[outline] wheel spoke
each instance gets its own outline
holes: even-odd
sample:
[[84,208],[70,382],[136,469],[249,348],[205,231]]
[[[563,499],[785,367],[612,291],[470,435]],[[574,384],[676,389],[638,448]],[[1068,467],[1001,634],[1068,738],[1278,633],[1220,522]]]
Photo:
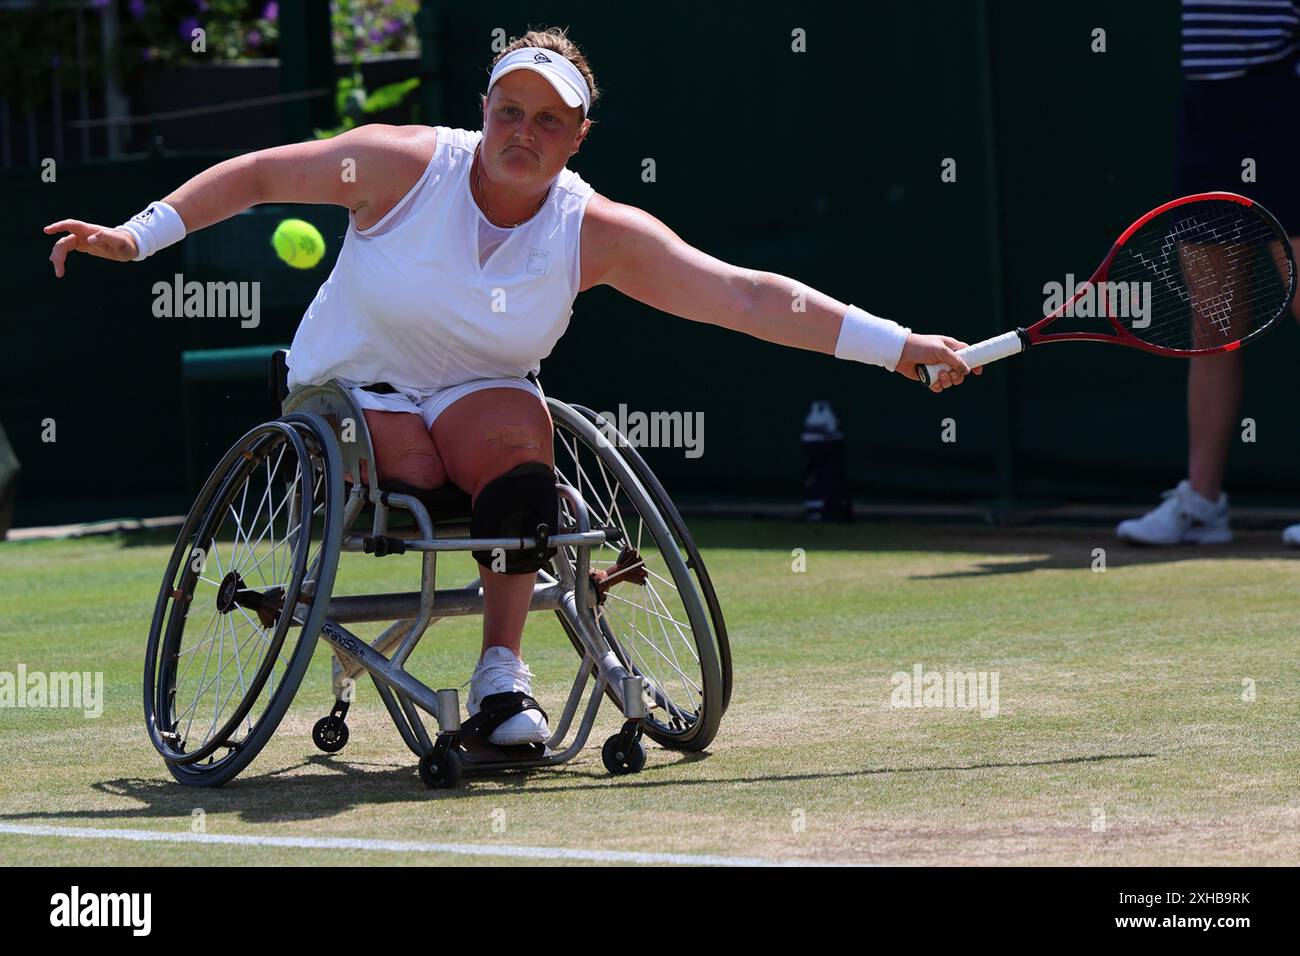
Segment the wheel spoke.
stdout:
[[[689,684],[689,679],[682,668],[676,652],[676,643],[668,632],[665,620],[673,621],[671,617],[666,618],[662,615],[655,615],[664,644],[673,660],[674,666],[678,673],[683,675],[683,681]],[[694,640],[687,641],[679,623],[673,620],[674,627],[678,635],[689,651],[697,668],[701,665],[693,647]],[[691,700],[693,708],[698,712],[700,706],[687,687],[687,693]],[[660,604],[667,611],[656,591],[650,588],[650,596]],[[695,685],[697,691],[703,697],[702,689]]]
[[[250,527],[256,527],[258,519],[264,506],[269,505],[273,476],[277,473],[288,447],[288,443],[282,443],[279,447],[275,467],[272,471],[270,464],[270,455],[264,456],[263,462],[267,470],[267,480],[260,493],[258,499],[257,507],[249,522]],[[252,475],[252,471],[245,478],[245,488]],[[238,529],[243,527],[238,515],[236,519]],[[238,562],[239,558],[232,558],[232,569]],[[245,532],[245,540],[248,541],[248,536]]]
[[[212,679],[205,683],[201,681],[198,689],[195,694],[194,702],[186,712],[191,714],[191,724],[193,718],[192,713],[209,690],[215,687],[214,702],[214,723],[209,732],[209,737],[203,739],[206,741],[215,730],[215,723],[224,708],[224,703],[228,702],[234,691],[233,686],[222,701],[220,677],[234,658],[224,659],[224,652],[218,655],[219,664],[217,672]],[[232,647],[237,645],[237,631],[230,616],[223,615],[221,631],[222,636],[221,643],[224,651],[224,638],[225,626],[228,621],[231,625],[231,633]],[[255,637],[261,637],[266,645],[271,644],[256,625],[242,643],[246,645]],[[187,725],[186,739],[189,735],[190,727]]]
[[[261,566],[268,557],[272,557],[272,579],[277,585],[281,582],[275,570],[275,563],[274,556],[280,545],[286,543],[288,536],[298,530],[297,525],[294,529],[286,531],[286,540],[275,544],[273,526],[275,517],[284,506],[288,499],[288,494],[285,499],[273,510],[268,519],[269,523],[267,528],[250,547],[248,556],[252,556],[265,538],[269,530],[272,534],[272,546],[269,552],[246,569],[250,573],[254,570],[258,571],[264,585],[268,587],[273,586],[267,582],[264,574],[261,570]],[[295,475],[293,487],[297,487],[299,475]]]
[[[697,632],[693,624],[696,614],[705,614],[698,589],[684,594],[691,576],[690,558],[667,515],[654,519],[656,505],[650,485],[630,480],[624,468],[640,479],[637,460],[618,451],[616,438],[609,448],[592,444],[578,428],[556,415],[557,463],[561,475],[576,489],[593,516],[622,535],[617,544],[606,541],[589,553],[591,572],[622,567],[625,549],[633,549],[645,577],[632,582],[621,581],[601,589],[602,604],[593,609],[599,627],[627,666],[635,668],[653,684],[663,711],[648,719],[667,734],[680,735],[692,729],[704,711],[706,692],[715,689],[706,680],[699,641],[712,639],[711,631]],[[576,571],[579,548],[563,548],[564,572]],[[666,533],[654,530],[667,524]]]
[[[250,431],[223,459],[224,474],[213,473],[186,521],[188,541],[173,552],[174,569],[160,596],[150,647],[156,647],[150,673],[160,684],[145,706],[162,737],[153,741],[175,767],[185,767],[198,776],[226,773],[225,780],[251,759],[287,706],[292,673],[307,661],[312,648],[301,629],[313,618],[314,596],[333,575],[340,540],[334,525],[341,508],[331,467],[335,453],[308,423],[271,422]],[[202,544],[204,567],[195,572],[193,551]],[[312,530],[322,517],[324,530],[317,537]]]
[[[277,585],[282,585],[285,583],[276,578],[275,585],[266,582],[265,576],[261,574],[260,567],[271,555],[275,553],[275,549],[279,547],[287,541],[287,536],[285,540],[274,546],[268,553],[264,555],[254,564],[245,569],[250,573],[254,570],[258,570],[264,584],[267,588]],[[290,534],[297,533],[301,525],[297,525],[287,533]]]
[[[691,712],[681,710],[679,705],[672,702],[665,689],[665,682],[658,678],[654,669],[648,666],[643,655],[638,652],[634,641],[631,645],[632,652],[642,664],[638,669],[643,676],[649,676],[668,705],[669,709],[681,715],[687,715]],[[696,684],[685,674],[678,670],[682,685],[693,708],[698,712],[699,706],[691,690],[692,686],[699,695],[703,697],[703,689]],[[651,648],[657,651],[653,644],[647,641]],[[620,642],[620,646],[627,646],[624,642]]]
[[[204,639],[189,649],[182,651],[178,651],[174,658],[177,662],[181,656],[192,653],[205,644],[211,644],[212,638],[208,636],[212,631],[220,616],[218,611],[214,607],[207,626],[204,631]],[[195,658],[191,657],[186,663],[184,672],[175,679],[178,685],[183,679],[185,675],[189,673],[189,668]],[[187,608],[186,616],[189,614]]]
[[[200,675],[199,682],[201,688],[206,677],[212,654],[216,642],[209,642],[208,652],[206,656],[202,674]],[[188,739],[192,725],[194,713],[196,711],[201,694],[196,694],[194,703],[189,710],[190,719],[186,727],[186,733],[182,735],[182,739]],[[221,618],[218,614],[216,620],[218,631],[221,627]]]
[[[677,662],[662,652],[653,640],[649,638],[631,621],[624,615],[611,609],[610,613],[627,622],[630,628],[641,638],[645,645],[655,652],[667,665],[678,673],[682,679],[702,694],[702,688],[690,680],[689,676],[683,671]],[[634,650],[637,645],[635,641],[630,644]],[[653,669],[647,667],[647,672],[654,673]]]

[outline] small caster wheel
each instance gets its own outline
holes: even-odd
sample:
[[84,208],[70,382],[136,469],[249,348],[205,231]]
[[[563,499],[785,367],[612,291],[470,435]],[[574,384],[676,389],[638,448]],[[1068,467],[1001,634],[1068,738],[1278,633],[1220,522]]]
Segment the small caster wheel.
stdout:
[[313,727],[312,736],[314,742],[321,751],[328,753],[336,753],[345,747],[349,738],[348,726],[344,721],[335,719],[332,715],[320,719]]
[[458,753],[453,750],[448,750],[440,755],[436,752],[424,755],[420,760],[418,766],[420,777],[427,786],[434,789],[443,789],[455,787],[461,779],[463,768],[463,763]]
[[622,733],[610,736],[602,748],[602,760],[607,770],[614,775],[638,773],[644,766],[646,758],[645,746],[638,740],[627,742]]

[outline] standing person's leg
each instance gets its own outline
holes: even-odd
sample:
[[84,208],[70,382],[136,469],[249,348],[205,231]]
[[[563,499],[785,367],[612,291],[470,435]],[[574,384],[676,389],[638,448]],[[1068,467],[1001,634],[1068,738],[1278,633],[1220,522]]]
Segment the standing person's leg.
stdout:
[[1242,372],[1241,351],[1191,358],[1188,381],[1188,445],[1189,477],[1164,494],[1164,500],[1158,507],[1139,518],[1121,521],[1116,534],[1128,543],[1150,545],[1213,544],[1232,541],[1227,506],[1227,496],[1221,490],[1233,428],[1240,408]]
[[[1169,493],[1161,505],[1141,518],[1122,521],[1116,530],[1120,538],[1132,543],[1161,545],[1195,543],[1224,543],[1232,539],[1227,510],[1227,498],[1222,489],[1229,451],[1239,426],[1244,376],[1243,352],[1237,351],[1194,357],[1189,363],[1187,402],[1188,416],[1188,477]],[[1282,540],[1300,547],[1300,524],[1285,529]],[[1300,259],[1300,237],[1292,237],[1291,245],[1296,257]],[[1292,302],[1292,313],[1300,321],[1300,296]]]
[[[1227,508],[1227,498],[1222,489],[1228,454],[1241,403],[1243,372],[1242,351],[1200,355],[1189,360],[1187,395],[1188,446],[1188,477],[1166,494],[1161,505],[1140,518],[1123,521],[1117,526],[1118,537],[1131,543],[1151,545],[1226,543],[1232,539]],[[1196,302],[1216,303],[1217,296],[1198,294],[1197,277],[1203,282],[1236,270],[1232,257],[1200,247],[1180,251],[1192,301],[1192,340],[1198,348],[1216,347],[1223,334],[1217,325],[1222,315],[1213,309],[1198,309]],[[1245,324],[1249,316],[1233,316]]]
[[[1294,524],[1284,529],[1282,536],[1284,543],[1300,548],[1300,524]],[[1292,249],[1297,262],[1300,262],[1300,236],[1291,236],[1291,243]],[[1300,292],[1292,301],[1292,312],[1297,321],[1300,322]]]
[[[1187,400],[1188,418],[1188,479],[1192,489],[1211,504],[1220,500],[1228,455],[1241,405],[1244,368],[1241,350],[1197,356],[1189,361]],[[1197,348],[1215,348],[1221,345],[1228,326],[1243,334],[1251,329],[1251,322],[1263,318],[1230,304],[1231,299],[1218,291],[1221,281],[1229,287],[1257,282],[1255,260],[1238,248],[1214,249],[1199,245],[1184,246],[1178,251],[1192,306],[1191,342]],[[1285,252],[1278,243],[1272,251],[1276,259]]]
[[[1226,497],[1221,490],[1232,423],[1238,412],[1241,376],[1240,353],[1192,358],[1188,381],[1188,477],[1164,495],[1163,503],[1142,517],[1119,522],[1116,535],[1130,543],[1152,545],[1230,542]],[[1239,105],[1242,90],[1255,82],[1244,79],[1184,81],[1177,120],[1173,194],[1187,195],[1221,189],[1240,168],[1241,128],[1250,126]]]
[[1229,447],[1237,424],[1241,403],[1244,368],[1242,350],[1196,357],[1189,360],[1187,404],[1188,412],[1188,476],[1192,489],[1209,502],[1217,502],[1221,494]]

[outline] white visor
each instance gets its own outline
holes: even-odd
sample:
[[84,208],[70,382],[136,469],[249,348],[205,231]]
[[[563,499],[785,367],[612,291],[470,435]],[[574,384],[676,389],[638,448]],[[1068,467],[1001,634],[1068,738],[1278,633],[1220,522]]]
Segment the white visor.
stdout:
[[552,51],[533,47],[525,47],[514,51],[501,59],[492,71],[487,88],[489,95],[493,85],[503,76],[516,70],[527,69],[538,73],[547,79],[568,107],[582,107],[584,119],[590,109],[590,91],[584,78],[578,69],[565,57]]

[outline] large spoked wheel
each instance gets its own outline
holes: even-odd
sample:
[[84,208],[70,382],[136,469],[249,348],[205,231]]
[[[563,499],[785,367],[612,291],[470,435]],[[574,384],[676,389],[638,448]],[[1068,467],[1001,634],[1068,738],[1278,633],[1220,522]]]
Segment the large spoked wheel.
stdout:
[[[730,705],[733,683],[732,660],[726,627],[719,602],[706,567],[693,538],[682,517],[662,485],[633,444],[624,444],[619,451],[663,515],[691,572],[708,611],[718,649],[723,683],[723,714]],[[584,405],[571,406],[602,430],[614,427]]]
[[[703,750],[714,738],[730,695],[731,671],[725,628],[704,565],[675,508],[634,449],[620,442],[613,428],[598,428],[595,413],[548,399],[555,428],[555,459],[558,475],[577,490],[590,510],[593,526],[616,529],[619,541],[591,549],[589,578],[592,588],[594,625],[625,668],[647,680],[655,705],[644,721],[644,733],[666,748],[693,751]],[[576,549],[561,548],[554,563],[560,581],[573,587],[577,564]],[[583,647],[564,614],[556,614],[580,654]],[[573,518],[562,498],[565,522]]]
[[236,776],[266,744],[289,706],[312,655],[333,586],[342,535],[342,466],[335,436],[317,415],[298,413],[253,428],[230,449],[205,483],[178,537],[157,600],[149,637],[144,680],[145,725],[176,780],[192,786],[219,786]]

